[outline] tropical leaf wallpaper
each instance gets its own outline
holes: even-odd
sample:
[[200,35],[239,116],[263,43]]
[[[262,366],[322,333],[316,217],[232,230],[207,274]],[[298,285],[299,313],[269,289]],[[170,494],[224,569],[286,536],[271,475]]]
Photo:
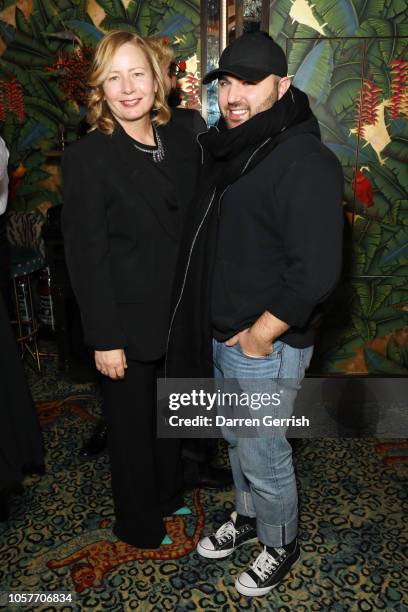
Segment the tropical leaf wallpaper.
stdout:
[[274,0],[270,7],[270,34],[286,50],[293,83],[309,95],[312,107],[319,120],[323,140],[342,162],[346,181],[344,207],[347,220],[345,239],[346,248],[343,281],[328,308],[325,327],[318,344],[313,367],[319,373],[350,373],[396,375],[408,375],[408,165],[408,8],[405,0]]
[[[343,281],[328,307],[325,327],[316,349],[313,370],[319,373],[345,373],[408,375],[408,171],[408,57],[407,53],[408,11],[405,0],[272,0],[270,7],[270,33],[286,51],[295,85],[307,93],[320,123],[323,140],[342,161],[346,182],[344,206],[347,219]],[[177,59],[185,61],[185,72],[182,81],[184,104],[199,108],[200,5],[198,0],[3,0],[0,5],[0,131],[10,150],[10,208],[15,211],[44,213],[48,207],[61,201],[59,164],[62,142],[77,139],[84,113],[85,75],[95,45],[104,32],[114,28],[132,29],[142,34],[164,36],[175,49]],[[215,92],[209,92],[209,116],[212,122],[217,116]],[[217,61],[218,42],[209,42],[208,66]],[[208,14],[215,23],[219,7],[209,1],[214,10]]]
[[3,0],[0,5],[0,131],[10,151],[10,187],[9,210],[28,212],[33,211],[44,214],[48,207],[61,202],[59,170],[62,142],[77,139],[84,110],[86,72],[96,44],[106,31],[119,28],[131,30],[147,36],[162,36],[175,50],[176,59],[182,60],[184,71],[181,81],[183,92],[183,104],[192,107],[199,107],[198,87],[199,81],[198,68],[200,11],[199,0]]

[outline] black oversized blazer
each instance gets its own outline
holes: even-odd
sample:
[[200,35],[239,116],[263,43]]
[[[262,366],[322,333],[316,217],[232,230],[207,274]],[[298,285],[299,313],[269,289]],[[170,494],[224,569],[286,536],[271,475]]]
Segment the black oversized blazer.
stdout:
[[128,357],[144,361],[154,360],[165,354],[172,285],[182,224],[185,212],[192,199],[200,163],[200,153],[195,134],[206,129],[203,121],[197,112],[176,109],[169,123],[159,129],[174,176],[177,205],[166,203],[162,198],[163,186],[161,176],[150,162],[137,165],[138,155],[131,141],[118,125],[111,137],[95,130],[67,148],[63,158],[63,206],[62,221],[66,258],[72,284],[81,312],[86,343],[96,350],[126,348]]

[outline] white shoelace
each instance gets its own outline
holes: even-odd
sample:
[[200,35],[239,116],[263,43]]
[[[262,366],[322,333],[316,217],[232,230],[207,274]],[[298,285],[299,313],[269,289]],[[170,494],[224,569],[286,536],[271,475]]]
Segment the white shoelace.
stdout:
[[222,544],[227,540],[232,538],[234,544],[237,531],[233,522],[232,521],[228,521],[220,527],[217,531],[214,536],[219,543]]
[[258,576],[263,580],[266,580],[269,576],[273,569],[279,565],[278,560],[273,557],[270,553],[268,553],[265,545],[264,549],[257,558],[252,565],[251,568],[255,573]]

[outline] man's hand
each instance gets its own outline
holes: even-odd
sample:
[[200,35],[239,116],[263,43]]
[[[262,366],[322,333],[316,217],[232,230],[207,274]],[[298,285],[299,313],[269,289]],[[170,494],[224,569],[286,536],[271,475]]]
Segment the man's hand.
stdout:
[[226,346],[233,346],[237,343],[239,343],[243,353],[250,357],[258,358],[268,356],[273,350],[273,346],[272,342],[263,339],[256,336],[253,331],[253,327],[243,330],[225,342]]
[[95,360],[96,368],[103,374],[114,380],[123,379],[125,375],[125,370],[127,367],[126,357],[123,349],[114,349],[116,350],[100,351],[95,350]]
[[268,311],[265,311],[250,328],[243,330],[225,342],[226,346],[234,346],[238,341],[243,353],[250,357],[258,358],[268,356],[273,350],[273,341],[290,328],[289,325],[273,315]]

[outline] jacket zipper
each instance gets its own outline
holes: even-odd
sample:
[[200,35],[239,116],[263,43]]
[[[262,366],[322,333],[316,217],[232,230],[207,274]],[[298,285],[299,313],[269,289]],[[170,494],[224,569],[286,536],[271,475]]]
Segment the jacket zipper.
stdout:
[[[164,378],[167,379],[167,359],[168,349],[172,328],[177,311],[182,299],[187,278],[188,272],[193,250],[199,233],[211,207],[216,193],[217,188],[215,187],[207,208],[194,236],[190,249],[185,271],[182,285],[178,299],[174,308],[169,327],[166,346],[166,350],[164,372]],[[250,156],[241,172],[241,176],[245,172],[253,158],[271,139],[270,137],[260,145]],[[220,204],[223,197],[230,185],[227,185],[219,197],[218,206],[218,214],[220,210]],[[203,150],[198,140],[199,133],[197,136],[197,141],[201,148],[203,155]]]
[[[204,163],[204,152],[203,147],[200,142],[199,139],[200,136],[209,132],[209,131],[210,128],[205,131],[201,132],[196,135],[196,141],[199,146],[201,150],[201,165],[205,164]],[[212,126],[219,132],[219,130],[217,126],[216,125]]]
[[199,233],[209,211],[212,205],[215,195],[216,191],[216,187],[215,187],[211,197],[210,201],[202,219],[197,229],[192,242],[189,253],[188,259],[185,270],[183,281],[178,300],[177,301],[171,319],[167,338],[166,349],[165,363],[164,374],[164,378],[167,379],[167,356],[170,337],[174,320],[183,295],[187,277],[192,254],[193,249]]
[[204,161],[204,154],[203,147],[200,142],[199,139],[199,137],[203,134],[205,134],[209,131],[207,130],[202,132],[201,132],[196,135],[196,141],[200,148],[201,152],[201,165],[203,165]]
[[268,137],[251,155],[247,162],[246,163],[241,173],[241,175],[245,172],[250,163],[255,155],[271,140],[271,137]]

